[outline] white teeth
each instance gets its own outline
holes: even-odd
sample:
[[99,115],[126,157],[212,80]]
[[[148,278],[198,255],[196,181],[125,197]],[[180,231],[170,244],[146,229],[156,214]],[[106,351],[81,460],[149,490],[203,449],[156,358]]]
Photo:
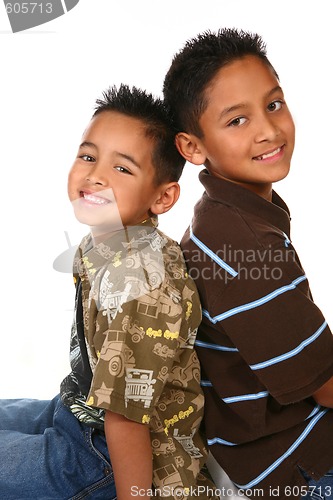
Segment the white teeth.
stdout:
[[109,203],[108,200],[98,197],[95,196],[90,194],[84,193],[83,194],[84,199],[92,203],[94,203],[100,205],[106,204]]
[[278,148],[272,152],[258,157],[258,159],[262,160],[268,158],[272,157],[277,154],[281,151],[281,148],[280,147]]

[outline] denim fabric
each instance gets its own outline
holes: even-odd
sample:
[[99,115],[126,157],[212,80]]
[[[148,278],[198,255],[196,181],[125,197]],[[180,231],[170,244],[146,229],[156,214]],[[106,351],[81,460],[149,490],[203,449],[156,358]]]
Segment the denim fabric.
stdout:
[[317,481],[310,478],[307,474],[302,471],[303,474],[308,483],[309,487],[308,492],[306,496],[301,496],[302,500],[333,500],[333,469],[326,474]]
[[44,401],[27,399],[15,400],[0,400],[0,500],[79,500],[83,499],[100,500],[109,500],[116,499],[116,494],[113,475],[104,435],[81,423],[74,416],[62,403],[59,396],[50,401]]

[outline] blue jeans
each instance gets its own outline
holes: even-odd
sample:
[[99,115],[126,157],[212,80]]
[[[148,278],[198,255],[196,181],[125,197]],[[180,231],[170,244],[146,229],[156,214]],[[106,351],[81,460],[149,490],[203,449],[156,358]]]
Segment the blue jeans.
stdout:
[[0,500],[78,500],[82,499],[105,500],[116,499],[115,485],[106,443],[105,436],[97,431],[79,422],[76,418],[61,402],[59,396],[50,401],[25,399],[17,400],[0,400]]
[[305,472],[301,471],[303,475],[307,481],[309,486],[309,489],[306,496],[301,496],[301,500],[333,500],[333,469],[326,474],[317,481],[310,478]]

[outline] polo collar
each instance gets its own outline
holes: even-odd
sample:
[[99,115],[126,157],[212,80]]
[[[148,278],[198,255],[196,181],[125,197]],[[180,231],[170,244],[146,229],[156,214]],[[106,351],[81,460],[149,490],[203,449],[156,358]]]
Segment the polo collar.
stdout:
[[290,237],[290,215],[289,208],[279,195],[274,190],[272,194],[272,203],[253,192],[235,183],[213,176],[205,169],[199,173],[199,179],[205,188],[204,198],[205,196],[219,203],[237,208],[262,219],[283,231]]

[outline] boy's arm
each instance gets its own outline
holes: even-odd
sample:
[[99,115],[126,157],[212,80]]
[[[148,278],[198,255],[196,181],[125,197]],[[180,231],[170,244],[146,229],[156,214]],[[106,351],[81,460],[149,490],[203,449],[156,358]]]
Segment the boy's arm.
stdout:
[[150,437],[149,426],[132,421],[122,415],[107,410],[105,413],[105,431],[108,448],[114,473],[115,482],[118,500],[127,500],[133,497],[133,492],[140,492],[140,499],[146,500],[150,498],[148,492],[152,487],[152,453]]
[[313,397],[318,404],[331,408],[333,408],[333,377],[331,377],[321,388],[314,392]]

